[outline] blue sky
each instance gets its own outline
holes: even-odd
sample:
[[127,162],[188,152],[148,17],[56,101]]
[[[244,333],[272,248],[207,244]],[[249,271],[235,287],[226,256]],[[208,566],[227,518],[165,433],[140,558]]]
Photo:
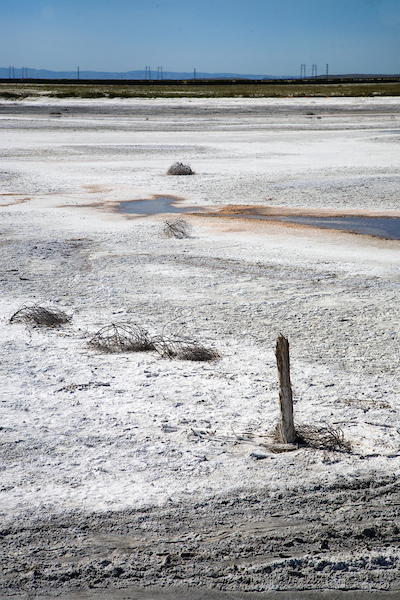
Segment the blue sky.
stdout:
[[318,64],[318,74],[323,73],[328,62],[330,73],[400,73],[400,0],[42,0],[0,0],[0,67],[9,66],[56,70],[86,70],[123,72],[151,67],[154,73],[159,65],[166,71],[222,72],[276,75],[299,75],[301,63],[307,64],[307,75],[311,75],[312,64]]

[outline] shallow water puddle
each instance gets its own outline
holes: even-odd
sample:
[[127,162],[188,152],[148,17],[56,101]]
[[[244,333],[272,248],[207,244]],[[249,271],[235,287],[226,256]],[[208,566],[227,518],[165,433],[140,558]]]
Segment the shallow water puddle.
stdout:
[[[227,213],[223,210],[219,213],[207,213],[211,216],[223,216],[232,218],[274,220],[328,229],[337,229],[359,234],[370,235],[387,239],[400,240],[400,217],[375,217],[351,216],[329,217],[297,216],[273,216],[257,211],[243,211],[239,213]],[[167,213],[187,213],[194,212],[192,208],[173,205],[181,200],[177,198],[162,196],[148,200],[138,200],[121,202],[117,210],[124,213],[131,214],[151,215]],[[196,208],[197,214],[205,209]],[[205,211],[204,216],[208,216]]]
[[273,219],[287,222],[296,223],[327,229],[335,229],[349,231],[355,233],[367,235],[371,235],[383,238],[396,240],[400,239],[400,218],[376,217],[338,217],[334,218],[316,217],[274,217]]
[[148,200],[138,200],[123,202],[119,205],[118,212],[121,212],[131,214],[138,214],[151,215],[167,213],[177,213],[186,212],[190,209],[173,206],[173,203],[179,201],[177,198],[160,196],[158,196],[154,199]]

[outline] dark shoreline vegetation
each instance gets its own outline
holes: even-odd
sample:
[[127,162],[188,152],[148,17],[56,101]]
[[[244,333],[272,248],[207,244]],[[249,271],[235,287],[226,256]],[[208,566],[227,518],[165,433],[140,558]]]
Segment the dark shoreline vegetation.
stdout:
[[3,80],[0,84],[0,98],[4,100],[20,100],[39,97],[54,98],[86,98],[90,99],[103,98],[174,98],[178,97],[205,98],[272,98],[295,97],[355,97],[400,96],[400,78],[385,80],[380,79],[375,81],[346,80],[323,82],[306,80],[271,82],[229,80],[229,81],[208,80],[202,81],[191,80],[169,81],[138,81],[118,83],[114,81],[101,82],[77,81],[69,82],[39,81],[21,81]]

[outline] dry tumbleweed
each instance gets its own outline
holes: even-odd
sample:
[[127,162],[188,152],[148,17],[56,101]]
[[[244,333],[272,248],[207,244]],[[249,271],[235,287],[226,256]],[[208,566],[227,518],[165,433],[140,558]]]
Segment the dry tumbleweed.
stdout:
[[201,343],[179,335],[167,336],[162,335],[154,338],[154,344],[157,351],[161,356],[169,358],[176,358],[181,360],[200,361],[214,361],[221,357],[216,350],[207,348]]
[[106,326],[99,330],[89,341],[89,345],[102,352],[111,353],[156,351],[161,356],[167,358],[174,358],[182,360],[201,361],[212,361],[221,357],[216,350],[207,348],[198,342],[176,334],[168,337],[164,335],[151,337],[145,329],[136,324],[122,323],[114,323]]
[[196,174],[194,172],[189,165],[184,164],[180,162],[176,162],[168,169],[167,174],[168,175],[192,175]]
[[98,350],[109,353],[150,351],[155,349],[154,345],[147,331],[138,325],[126,323],[113,323],[102,328],[90,339],[89,344]]
[[163,228],[163,235],[170,238],[173,237],[180,239],[189,238],[191,234],[191,227],[190,223],[183,219],[177,219],[173,221],[165,221]]
[[[351,452],[351,444],[346,438],[341,428],[330,425],[320,425],[320,426],[301,424],[295,425],[296,438],[295,443],[301,446],[306,446],[317,449],[332,451],[340,451]],[[273,442],[282,443],[279,422],[272,433]]]
[[56,327],[68,323],[72,318],[59,309],[40,306],[39,304],[26,304],[13,314],[9,321],[11,323],[15,323],[17,322],[35,325],[40,325],[48,327]]
[[319,426],[300,424],[295,427],[297,437],[297,441],[300,445],[303,444],[318,449],[336,451],[344,451],[349,452],[351,449],[351,444],[345,437],[343,430],[339,427],[335,427],[331,425],[321,425]]

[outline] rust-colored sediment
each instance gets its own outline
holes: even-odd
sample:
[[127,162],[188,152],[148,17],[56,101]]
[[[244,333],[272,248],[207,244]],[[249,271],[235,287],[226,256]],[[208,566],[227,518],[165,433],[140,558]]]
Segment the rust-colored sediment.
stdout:
[[237,217],[250,217],[257,218],[257,216],[263,219],[270,217],[272,218],[279,217],[324,217],[328,218],[349,217],[357,216],[358,217],[395,217],[400,218],[400,210],[393,210],[384,212],[376,210],[319,208],[297,207],[267,206],[251,205],[227,205],[216,211],[212,211],[205,213],[200,213],[204,216]]

